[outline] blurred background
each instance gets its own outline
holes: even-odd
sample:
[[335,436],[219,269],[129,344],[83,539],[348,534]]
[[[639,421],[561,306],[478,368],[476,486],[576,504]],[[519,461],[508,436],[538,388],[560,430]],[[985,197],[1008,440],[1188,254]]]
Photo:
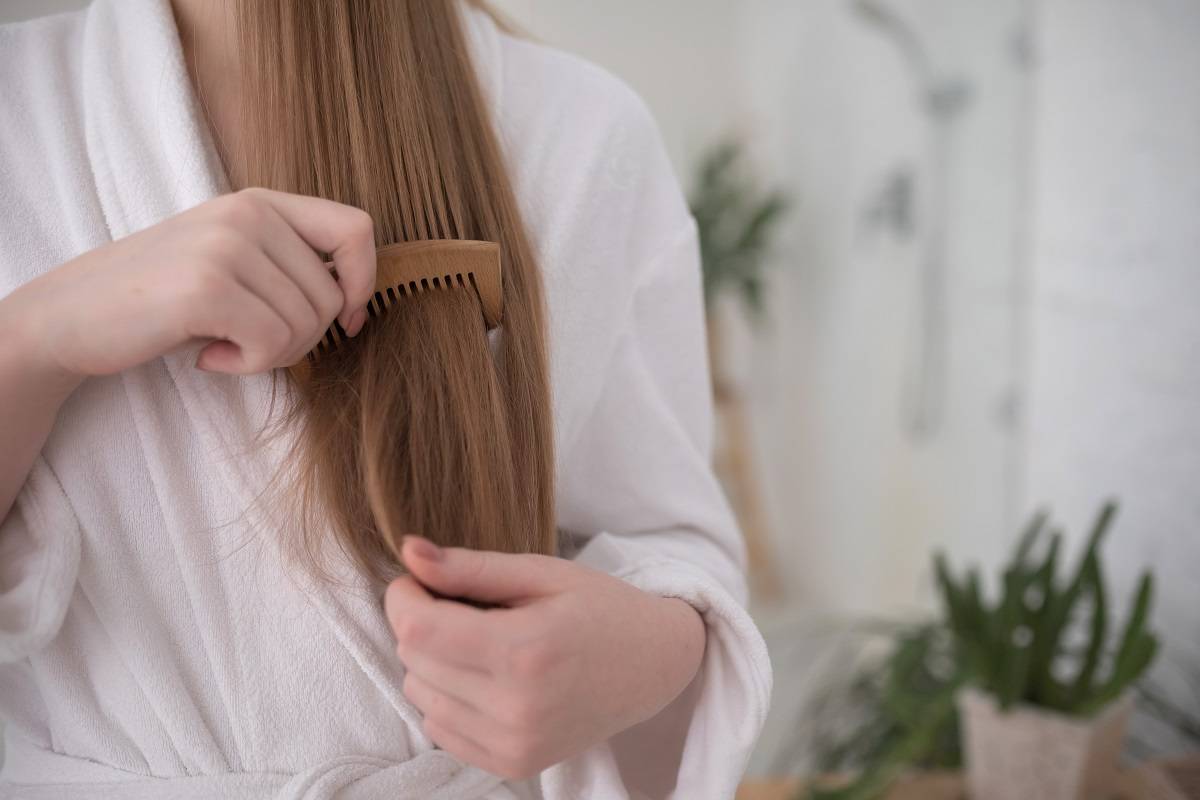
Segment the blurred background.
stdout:
[[[774,709],[749,774],[800,774],[820,767],[813,697],[828,694],[830,671],[844,668],[865,621],[920,618],[938,606],[930,557],[940,547],[956,564],[976,563],[988,577],[1004,563],[1031,512],[1046,506],[1065,533],[1066,552],[1075,558],[1103,501],[1120,502],[1103,554],[1114,617],[1124,616],[1127,595],[1147,567],[1157,580],[1153,620],[1163,646],[1147,678],[1168,701],[1167,713],[1139,714],[1130,746],[1147,755],[1194,750],[1200,696],[1200,4],[1193,0],[620,0],[510,0],[502,6],[533,35],[598,62],[631,83],[653,110],[712,247],[706,253],[722,449],[718,462],[751,544],[756,615],[770,644],[776,675]],[[739,240],[749,244],[742,264],[735,253]]]
[[[718,464],[751,546],[754,612],[770,644],[775,672],[774,709],[748,773],[752,776],[803,774],[825,768],[811,703],[830,694],[829,671],[878,634],[863,630],[938,613],[932,554],[941,548],[955,564],[978,564],[989,591],[1031,512],[1048,507],[1064,533],[1064,558],[1075,559],[1104,500],[1120,502],[1102,558],[1115,626],[1143,570],[1154,575],[1153,625],[1161,645],[1146,679],[1155,691],[1134,720],[1135,756],[1195,751],[1200,702],[1200,123],[1200,2],[1183,0],[504,0],[494,3],[531,36],[598,62],[634,86],[654,112],[703,230],[720,447]],[[0,2],[0,22],[80,6],[72,0]]]

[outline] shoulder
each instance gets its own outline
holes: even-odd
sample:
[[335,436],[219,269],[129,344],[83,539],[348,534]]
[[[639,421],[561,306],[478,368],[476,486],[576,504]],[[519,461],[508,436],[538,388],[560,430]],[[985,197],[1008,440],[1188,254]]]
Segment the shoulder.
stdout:
[[602,134],[628,132],[642,136],[644,146],[656,145],[657,125],[647,105],[632,87],[607,69],[576,55],[537,41],[500,33],[501,65],[499,105],[502,115],[514,112],[536,112],[517,114],[528,121],[544,120],[551,124],[565,124],[571,132],[597,131]]
[[502,55],[498,111],[502,126],[513,140],[534,140],[546,154],[570,160],[579,167],[596,170],[617,191],[649,187],[640,183],[667,182],[673,190],[677,184],[656,120],[641,96],[622,79],[592,62],[538,42],[501,34]]
[[638,265],[691,222],[687,205],[654,116],[637,92],[613,73],[580,57],[536,41],[502,32],[491,22],[475,20],[481,30],[481,77],[490,99],[513,181],[532,233],[572,239],[577,246],[595,246],[589,240],[601,236],[615,264]]

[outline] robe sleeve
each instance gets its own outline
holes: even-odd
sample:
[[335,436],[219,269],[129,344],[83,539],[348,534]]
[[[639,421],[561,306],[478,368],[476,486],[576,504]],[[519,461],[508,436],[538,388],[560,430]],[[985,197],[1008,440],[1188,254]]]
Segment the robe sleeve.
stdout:
[[559,487],[560,519],[582,536],[583,545],[573,556],[578,563],[603,570],[653,594],[684,599],[701,613],[708,636],[700,670],[690,686],[657,716],[612,738],[608,745],[630,798],[732,798],[765,720],[772,688],[772,672],[764,640],[746,610],[745,543],[711,467],[713,407],[707,355],[696,225],[686,214],[654,258],[638,267],[630,311],[606,366],[599,398],[562,456],[566,461]]
[[8,515],[0,525],[0,664],[18,661],[42,649],[57,635],[74,590],[81,552],[78,520],[56,477],[40,456],[35,462],[24,486]]

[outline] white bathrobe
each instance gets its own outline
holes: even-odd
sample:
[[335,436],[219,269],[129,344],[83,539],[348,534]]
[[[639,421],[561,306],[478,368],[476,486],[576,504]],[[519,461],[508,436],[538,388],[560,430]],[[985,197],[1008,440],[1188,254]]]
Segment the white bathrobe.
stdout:
[[[568,556],[658,595],[683,598],[702,612],[708,643],[698,676],[680,698],[656,717],[526,781],[506,782],[435,747],[401,689],[404,674],[379,602],[362,581],[344,589],[325,588],[283,569],[270,537],[252,533],[243,513],[276,465],[277,450],[248,450],[245,443],[264,418],[268,376],[240,378],[196,371],[192,347],[115,376],[87,380],[69,399],[0,533],[0,709],[7,741],[0,796],[38,798],[320,798],[472,800],[476,798],[731,798],[766,714],[773,679],[764,642],[746,610],[745,547],[709,466],[713,420],[706,360],[696,231],[652,119],[636,95],[607,73],[566,54],[504,34],[478,12],[469,12],[471,42],[541,266],[548,299],[560,524]],[[193,95],[167,0],[98,0],[86,11],[0,28],[0,296],[78,254],[143,228],[228,190]]]

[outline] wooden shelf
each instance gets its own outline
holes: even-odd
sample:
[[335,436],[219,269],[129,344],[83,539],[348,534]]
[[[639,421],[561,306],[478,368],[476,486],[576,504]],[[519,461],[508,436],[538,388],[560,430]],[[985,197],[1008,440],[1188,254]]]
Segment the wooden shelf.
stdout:
[[[1164,782],[1164,767],[1177,762],[1153,762],[1123,773],[1113,791],[1111,800],[1188,800],[1193,796],[1179,791],[1177,781]],[[898,780],[886,796],[884,800],[968,800],[960,773],[941,772],[921,774]],[[804,785],[804,780],[797,778],[770,780],[747,780],[742,783],[736,795],[736,800],[793,800]]]

